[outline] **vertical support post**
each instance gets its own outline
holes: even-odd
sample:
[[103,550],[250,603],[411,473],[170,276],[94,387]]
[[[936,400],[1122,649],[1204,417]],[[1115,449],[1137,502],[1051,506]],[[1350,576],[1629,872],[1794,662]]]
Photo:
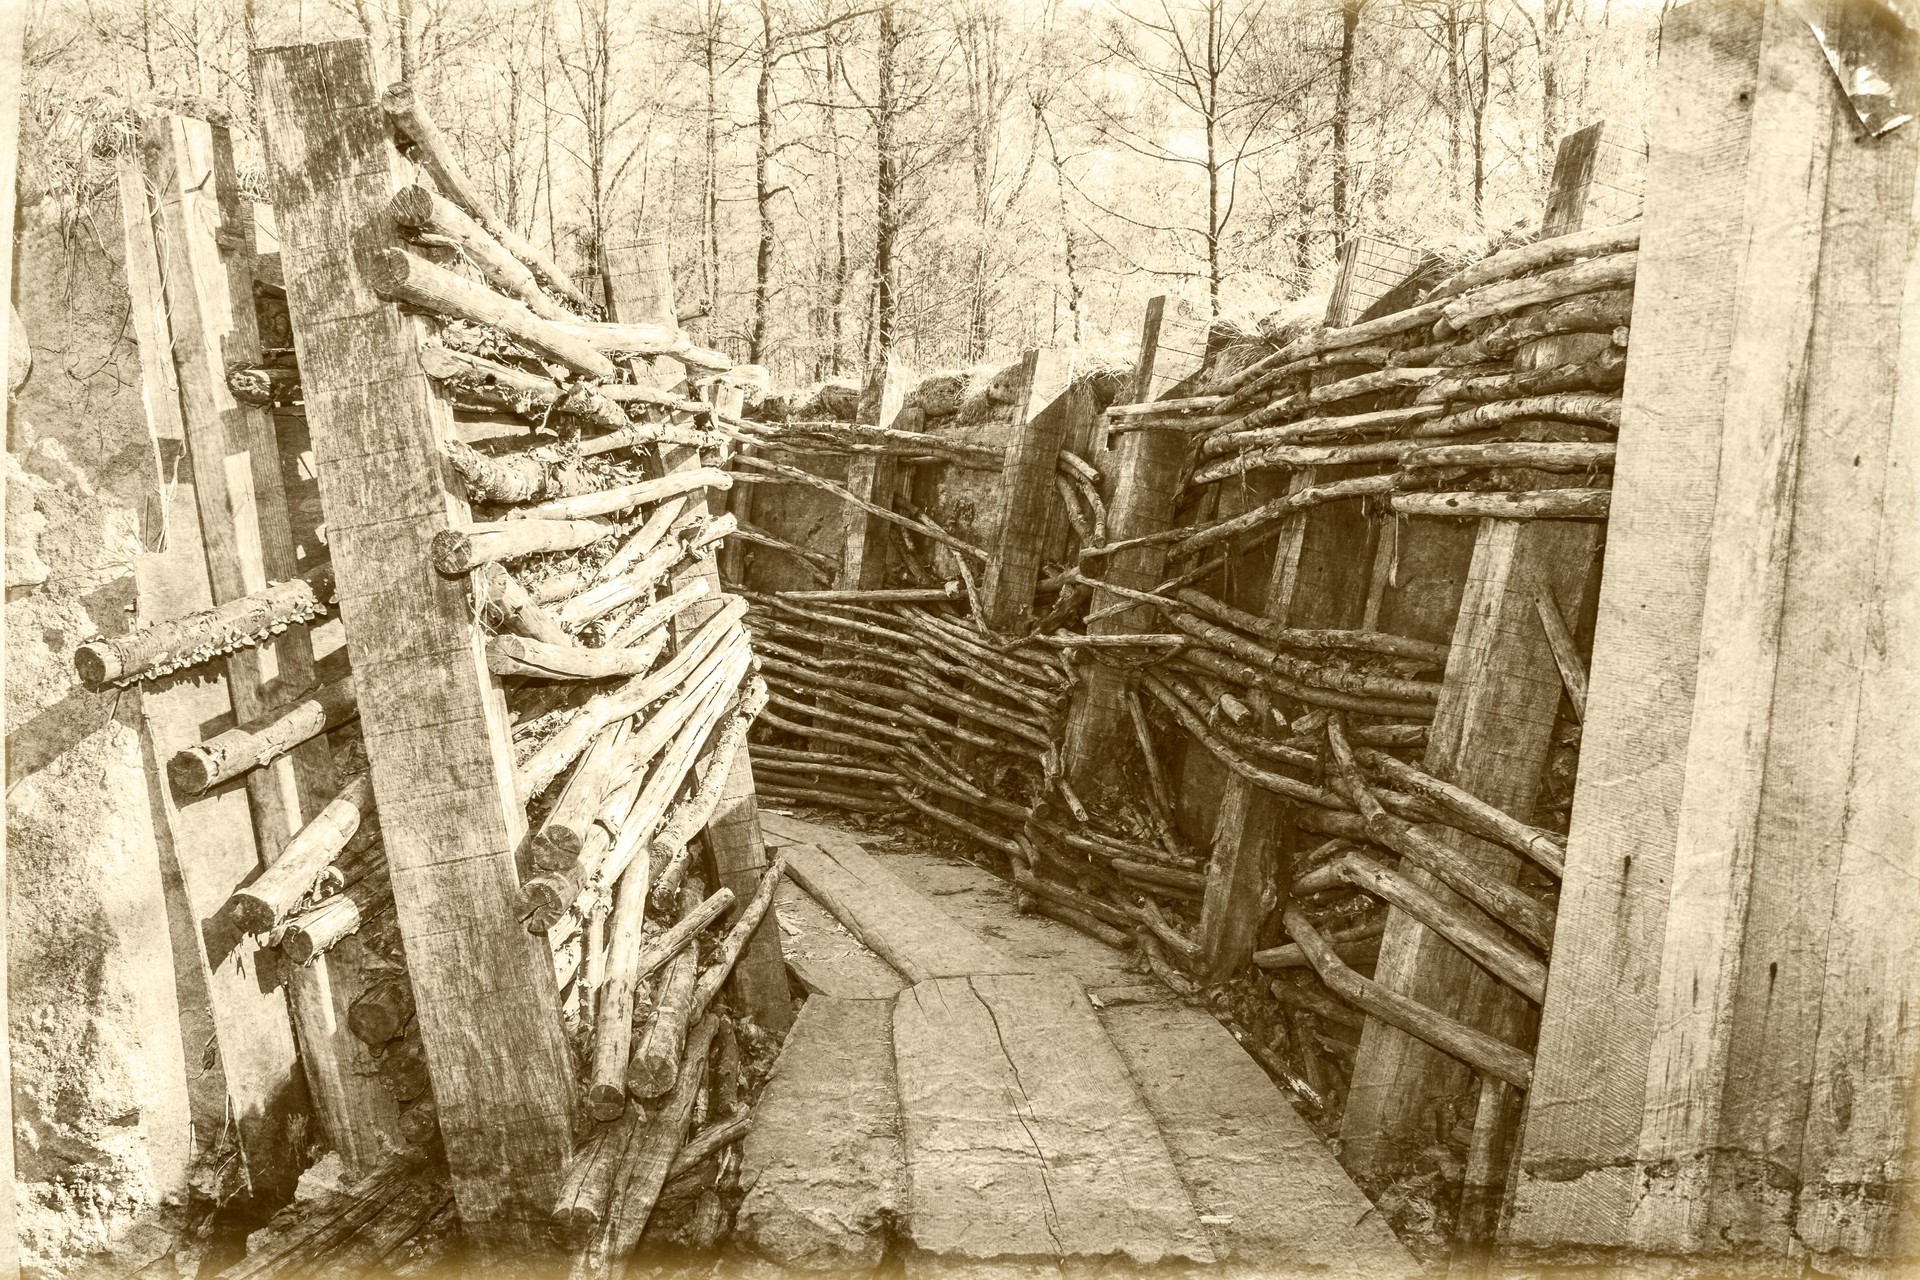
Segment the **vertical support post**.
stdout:
[[[253,216],[239,189],[228,131],[198,119],[174,116],[149,124],[149,176],[159,194],[166,238],[164,291],[187,444],[195,464],[195,492],[216,605],[295,576],[297,566],[273,423],[267,411],[234,402],[225,382],[226,364],[258,359],[260,347],[253,297]],[[311,1096],[325,1132],[350,1168],[370,1172],[398,1139],[398,1106],[376,1076],[370,1053],[346,1027],[349,1004],[364,988],[355,953],[341,950],[306,966],[281,966]],[[259,854],[269,865],[303,824],[331,799],[338,786],[330,748],[322,736],[247,777]],[[236,718],[252,720],[302,694],[314,681],[312,646],[306,628],[295,627],[225,659]]]
[[[165,781],[164,764],[174,752],[204,739],[206,726],[236,719],[228,675],[222,671],[203,680],[171,682],[141,690],[142,727],[162,858],[175,864],[164,874],[178,878],[191,919],[186,930],[199,956],[214,1036],[219,1044],[225,1099],[195,1091],[193,1107],[211,1142],[229,1108],[249,1176],[267,1196],[291,1190],[302,1168],[302,1135],[310,1123],[312,1104],[298,1061],[276,954],[260,948],[219,913],[234,888],[262,864],[244,786],[227,786],[196,797],[177,796]],[[188,441],[163,282],[162,247],[171,237],[156,236],[157,206],[150,202],[143,164],[129,157],[119,168],[131,313],[141,358],[144,400],[160,473],[165,545],[135,559],[138,608],[142,619],[162,620],[212,606],[214,595],[199,513],[198,472]]]
[[367,42],[359,40],[254,50],[252,67],[277,210],[285,276],[338,592],[395,901],[454,1191],[464,1226],[482,1246],[525,1247],[541,1235],[570,1153],[572,1075],[546,943],[521,927],[515,850],[525,830],[500,690],[488,672],[464,583],[435,573],[427,554],[431,536],[465,514],[465,505],[445,484],[439,444],[451,434],[451,410],[419,366],[424,322],[375,296],[364,268],[371,253],[400,243],[384,211],[398,181],[398,165]]
[[[749,746],[743,742],[732,761],[709,760],[702,769],[727,769],[720,802],[704,833],[712,884],[733,890],[739,910],[751,899],[768,862],[758,820]],[[794,1015],[777,922],[770,911],[748,942],[730,978],[730,986],[743,1007],[763,1028],[783,1035]],[[664,250],[642,246],[632,253],[610,250],[611,307],[620,319],[676,324],[671,269]],[[716,549],[709,548],[694,562],[677,570],[670,583],[675,589],[698,579],[707,581],[711,594],[686,610],[672,624],[677,645],[723,607]],[[722,513],[726,501],[703,491],[692,496],[675,528]],[[664,473],[700,467],[700,450],[687,446],[661,446],[660,460]],[[717,410],[737,415],[742,392],[722,382],[709,390]]]
[[[1561,680],[1533,602],[1544,593],[1569,613],[1582,609],[1602,531],[1596,524],[1482,520],[1477,528],[1425,760],[1428,771],[1527,821],[1534,817],[1561,699]],[[1350,1168],[1375,1181],[1391,1177],[1427,1140],[1436,1107],[1471,1090],[1468,1068],[1405,1033],[1370,1018],[1363,1032],[1341,1131]],[[1533,1036],[1537,1014],[1531,1006],[1478,967],[1447,940],[1397,909],[1390,909],[1374,977],[1380,984],[1510,1042],[1524,1044]],[[1595,125],[1579,143],[1569,139],[1553,177],[1548,208],[1563,233],[1585,226],[1591,196],[1611,191],[1592,182],[1592,164],[1568,158],[1591,156],[1604,125]],[[1487,842],[1447,828],[1434,834],[1499,879],[1512,880],[1522,870],[1520,858]],[[1505,1146],[1513,1109],[1497,1089],[1481,1098],[1480,1123],[1500,1128],[1475,1134],[1482,1157]],[[1491,1187],[1471,1187],[1469,1209],[1484,1220]],[[1429,875],[1410,872],[1445,900],[1455,897]],[[1472,1244],[1485,1242],[1484,1222],[1467,1224]],[[1487,1167],[1477,1173],[1490,1179],[1499,1172]]]
[[990,629],[1011,633],[1029,621],[1048,530],[1047,516],[1056,504],[1054,477],[1069,425],[1067,395],[1073,377],[1074,353],[1055,347],[1027,352],[1019,368],[1014,389],[1015,417],[1001,477],[1001,516],[981,585],[983,614]]
[[[1618,501],[1610,534],[1553,986],[1549,993],[1509,1241],[1517,1246],[1575,1238],[1654,1253],[1738,1249],[1837,1270],[1865,1261],[1913,1260],[1907,1197],[1915,1174],[1910,1092],[1920,1048],[1906,1004],[1915,983],[1913,880],[1920,867],[1909,788],[1919,754],[1903,726],[1920,703],[1910,656],[1920,636],[1914,581],[1915,300],[1920,290],[1913,230],[1920,137],[1908,127],[1866,140],[1794,9],[1705,0],[1675,12],[1663,38],[1630,373],[1621,428]],[[1828,38],[1904,66],[1916,57],[1914,38],[1869,8],[1833,7]],[[1606,1020],[1579,1002],[1605,988]]]
[[[1096,444],[1097,464],[1110,482],[1108,536],[1113,542],[1165,531],[1171,524],[1185,448],[1184,434],[1179,431],[1133,429]],[[1084,801],[1104,809],[1110,807],[1124,753],[1112,749],[1130,733],[1126,675],[1113,668],[1096,663],[1086,666],[1069,711],[1065,742],[1065,767],[1070,784]],[[1205,356],[1205,329],[1196,336],[1167,314],[1164,294],[1148,302],[1131,398],[1135,403],[1163,397],[1198,372]],[[1165,548],[1146,545],[1108,557],[1101,579],[1128,588],[1149,590],[1163,579]],[[1088,628],[1092,634],[1121,634],[1143,630],[1144,605],[1094,621]],[[1116,596],[1095,589],[1093,601],[1097,610],[1116,602]]]
[[[885,586],[890,544],[889,523],[849,504],[845,506],[845,528],[840,571],[835,585],[843,589],[871,589]],[[889,455],[853,454],[848,462],[847,489],[860,499],[884,506],[890,505],[898,473],[898,463]],[[916,378],[897,355],[890,353],[879,376],[875,425],[892,426]]]

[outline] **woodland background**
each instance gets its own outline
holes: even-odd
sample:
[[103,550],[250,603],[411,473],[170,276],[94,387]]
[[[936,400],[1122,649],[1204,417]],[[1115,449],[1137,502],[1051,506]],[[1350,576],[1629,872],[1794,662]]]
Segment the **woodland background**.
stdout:
[[[556,0],[306,0],[373,38],[390,77],[412,80],[498,209],[590,283],[603,245],[668,238],[682,314],[698,337],[792,385],[863,370],[891,348],[921,369],[1003,359],[1030,345],[1075,345],[1119,360],[1134,345],[1144,299],[1169,292],[1188,313],[1246,324],[1317,307],[1344,237],[1358,230],[1420,248],[1470,250],[1537,220],[1557,139],[1593,119],[1640,127],[1665,0]],[[39,134],[38,161],[23,171],[23,198],[57,200],[74,234],[117,235],[95,212],[142,101],[197,98],[228,112],[247,155],[253,116],[246,57],[272,0],[30,0],[24,118]]]

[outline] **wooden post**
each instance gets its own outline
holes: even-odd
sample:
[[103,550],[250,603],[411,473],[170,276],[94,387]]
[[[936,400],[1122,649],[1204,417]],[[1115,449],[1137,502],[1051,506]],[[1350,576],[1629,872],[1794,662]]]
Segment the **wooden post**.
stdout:
[[451,432],[451,410],[419,366],[424,322],[375,297],[365,271],[373,252],[399,245],[385,208],[398,183],[398,165],[366,41],[255,49],[253,71],[279,225],[290,315],[303,381],[342,617],[354,668],[361,720],[420,1026],[455,1194],[464,1226],[484,1246],[525,1246],[540,1236],[570,1152],[571,1071],[546,944],[522,927],[515,851],[524,833],[502,697],[486,666],[481,635],[471,619],[465,582],[438,575],[428,559],[430,537],[466,514],[464,504],[445,485],[438,446]]
[[[194,798],[175,795],[160,771],[174,751],[202,740],[207,725],[231,722],[235,712],[227,676],[219,671],[204,679],[149,686],[141,691],[143,732],[163,859],[173,860],[192,919],[188,932],[199,948],[213,1030],[220,1047],[226,1096],[250,1178],[267,1194],[290,1191],[301,1170],[301,1135],[311,1123],[311,1100],[299,1066],[276,954],[261,949],[220,914],[234,886],[258,870],[261,862],[244,787],[225,787]],[[159,621],[212,606],[213,594],[198,509],[198,474],[188,445],[163,283],[161,248],[143,166],[130,157],[121,162],[120,178],[132,323],[141,354],[143,397],[161,476],[162,526],[169,532],[164,545],[135,559],[135,574],[140,617]],[[220,1101],[195,1095],[197,1118],[208,1123],[207,1144],[221,1131],[223,1116],[205,1110]]]
[[[195,465],[195,494],[216,605],[295,576],[297,565],[273,422],[264,410],[236,403],[225,384],[228,363],[258,360],[260,349],[253,295],[253,211],[239,190],[228,132],[201,120],[174,116],[149,124],[148,176],[160,197],[160,220],[166,231],[164,293],[187,446]],[[351,1169],[370,1173],[398,1138],[398,1107],[377,1078],[370,1052],[346,1028],[347,1009],[364,987],[356,952],[322,957],[311,966],[282,966],[309,1089],[324,1130]],[[270,864],[294,835],[338,790],[330,747],[322,736],[247,777],[260,859]],[[312,647],[305,627],[292,627],[266,642],[230,653],[225,662],[236,719],[246,721],[289,704],[314,682]]]
[[[844,511],[845,527],[840,571],[835,584],[842,589],[882,588],[885,584],[891,538],[888,522],[848,504]],[[847,487],[859,499],[889,507],[898,473],[897,462],[888,455],[854,454],[848,462]],[[896,355],[890,353],[882,370],[875,371],[879,377],[875,423],[881,426],[892,426],[917,378]]]
[[[749,746],[743,741],[732,761],[709,761],[701,770],[723,768],[728,771],[718,807],[705,829],[711,883],[734,891],[737,912],[751,901],[768,862],[757,816],[757,801]],[[794,1016],[777,921],[770,911],[746,944],[729,980],[740,1005],[766,1030],[783,1035]],[[675,324],[671,270],[665,254],[643,248],[632,255],[616,252],[609,255],[613,293],[609,301],[617,318]],[[681,613],[672,625],[676,644],[702,625],[725,604],[715,548],[674,573],[670,584],[676,589],[700,578],[709,584],[709,595]],[[697,447],[661,446],[660,457],[663,471],[688,470],[702,465]],[[703,490],[689,501],[675,528],[709,517],[724,501]],[[721,412],[738,414],[741,394],[738,389],[719,384],[711,390]],[[661,370],[656,362],[658,377],[671,377],[673,369]]]
[[[1426,756],[1425,768],[1527,822],[1534,818],[1561,699],[1560,675],[1534,602],[1542,593],[1576,616],[1584,603],[1601,534],[1598,525],[1573,522],[1483,520],[1478,523]],[[1348,1165],[1365,1178],[1384,1181],[1430,1140],[1432,1114],[1444,1100],[1469,1094],[1474,1086],[1466,1066],[1405,1033],[1370,1018],[1363,1032],[1341,1130]],[[1534,1036],[1537,1012],[1442,937],[1398,909],[1390,909],[1374,981],[1509,1042],[1524,1045]],[[1596,193],[1590,162],[1557,165],[1548,204],[1562,233],[1582,228]],[[1435,829],[1435,835],[1501,880],[1519,875],[1523,862],[1513,854],[1453,829]],[[1497,1089],[1486,1094],[1478,1145],[1483,1155],[1506,1147],[1514,1113],[1507,1095]],[[1483,1244],[1490,1187],[1476,1184],[1469,1193],[1469,1244]],[[1581,146],[1562,147],[1562,158],[1591,155],[1604,126],[1595,125]],[[1410,873],[1445,900],[1457,900],[1430,875]],[[1486,1165],[1475,1176],[1492,1179],[1501,1172]],[[1524,366],[1534,353],[1522,351],[1517,361]]]
[[[1108,540],[1119,541],[1164,531],[1171,523],[1187,441],[1180,430],[1132,429],[1100,441],[1094,450],[1109,491]],[[1068,779],[1083,802],[1109,809],[1125,753],[1114,748],[1130,734],[1126,675],[1111,667],[1096,663],[1081,667],[1082,678],[1070,707],[1065,742],[1065,762]],[[1135,403],[1179,394],[1180,384],[1198,372],[1205,358],[1206,326],[1186,324],[1166,315],[1167,298],[1159,295],[1148,303],[1130,402]],[[1131,589],[1150,589],[1163,580],[1166,556],[1163,546],[1131,548],[1107,559],[1102,579]],[[1144,605],[1094,621],[1088,628],[1092,634],[1120,634],[1144,629]],[[1095,589],[1093,603],[1097,610],[1116,602],[1115,596]]]
[[1016,375],[1014,419],[1011,440],[1001,474],[1001,515],[981,585],[983,613],[990,629],[1009,633],[1023,628],[1029,620],[1048,529],[1047,514],[1058,504],[1054,477],[1069,425],[1067,395],[1073,377],[1074,355],[1069,349],[1043,348],[1026,354]]
[[[1628,384],[1558,938],[1507,1240],[1512,1247],[1578,1242],[1659,1253],[1735,1249],[1829,1269],[1912,1256],[1909,1208],[1915,1146],[1908,1110],[1919,1051],[1908,1007],[1916,982],[1914,877],[1920,872],[1910,787],[1920,763],[1909,727],[1918,707],[1914,467],[1919,280],[1913,232],[1920,136],[1911,126],[1865,141],[1806,28],[1787,6],[1703,0],[1675,11],[1663,32]],[[1905,66],[1917,56],[1911,32],[1871,31],[1872,11],[1838,8],[1829,38]]]

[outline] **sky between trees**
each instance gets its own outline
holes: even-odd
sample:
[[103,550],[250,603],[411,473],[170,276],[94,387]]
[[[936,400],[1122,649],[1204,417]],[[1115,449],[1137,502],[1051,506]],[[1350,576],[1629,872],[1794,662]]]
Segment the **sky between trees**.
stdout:
[[[921,370],[1006,358],[1031,345],[1077,345],[1119,359],[1133,346],[1147,297],[1173,294],[1188,313],[1251,324],[1278,311],[1317,312],[1343,238],[1359,232],[1422,248],[1469,249],[1538,221],[1557,139],[1596,119],[1642,128],[1663,0],[585,0],[32,0],[27,47],[27,110],[43,136],[99,167],[115,140],[109,123],[127,102],[178,93],[211,100],[232,114],[246,150],[253,120],[246,50],[288,26],[280,5],[303,5],[304,30],[370,36],[390,79],[409,79],[499,210],[586,282],[599,274],[599,246],[667,239],[681,315],[702,340],[769,368],[783,386],[860,372],[890,349]],[[70,184],[81,200],[112,188],[108,180]]]

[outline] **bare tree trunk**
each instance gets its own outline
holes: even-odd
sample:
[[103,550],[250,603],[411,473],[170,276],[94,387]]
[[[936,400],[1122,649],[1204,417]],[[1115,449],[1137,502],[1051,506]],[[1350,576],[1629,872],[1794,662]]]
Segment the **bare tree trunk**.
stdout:
[[1332,200],[1333,241],[1336,253],[1343,247],[1351,226],[1351,166],[1350,143],[1355,40],[1363,0],[1341,0],[1342,35],[1336,71],[1335,107],[1332,125],[1333,161]]
[[706,82],[704,142],[705,159],[702,275],[703,287],[708,304],[710,324],[718,318],[721,287],[718,216],[718,111],[717,32],[715,28],[718,18],[715,13],[705,30],[703,51]]
[[1480,0],[1478,8],[1479,48],[1479,76],[1472,95],[1473,129],[1472,135],[1473,151],[1473,208],[1477,224],[1485,230],[1485,120],[1490,90],[1490,62],[1486,0]]
[[396,13],[399,25],[400,67],[401,79],[410,84],[414,84],[419,68],[419,52],[413,10],[413,0],[397,0]]
[[1207,40],[1203,92],[1208,193],[1207,236],[1209,319],[1218,318],[1221,276],[1220,253],[1221,225],[1220,190],[1220,166],[1218,154],[1218,133],[1220,68],[1218,19],[1219,3],[1211,0],[1207,7]]
[[850,279],[850,266],[847,247],[846,186],[838,126],[837,86],[843,73],[843,58],[837,33],[829,32],[826,57],[827,77],[826,119],[830,157],[834,235],[834,258],[830,299],[830,334],[829,373],[838,374],[845,368],[845,340],[846,300]]
[[877,160],[876,197],[874,350],[870,358],[871,366],[883,363],[894,347],[896,336],[897,281],[896,244],[900,220],[900,160],[896,136],[895,65],[900,39],[891,5],[883,5],[878,12],[877,79],[875,122]]
[[763,0],[760,9],[762,21],[761,59],[756,88],[756,124],[755,193],[758,234],[753,315],[749,335],[748,362],[763,363],[766,349],[774,240],[771,179],[772,131],[771,96],[776,60],[775,37],[771,7]]
[[1046,138],[1055,179],[1055,187],[1063,239],[1063,263],[1068,292],[1068,302],[1072,323],[1072,336],[1075,346],[1084,341],[1084,313],[1083,290],[1078,274],[1077,251],[1078,247],[1067,199],[1066,184],[1056,139],[1044,113],[1044,102],[1035,101],[1036,122]]

